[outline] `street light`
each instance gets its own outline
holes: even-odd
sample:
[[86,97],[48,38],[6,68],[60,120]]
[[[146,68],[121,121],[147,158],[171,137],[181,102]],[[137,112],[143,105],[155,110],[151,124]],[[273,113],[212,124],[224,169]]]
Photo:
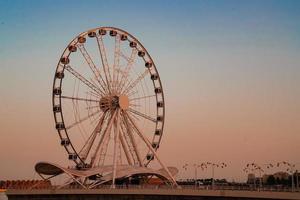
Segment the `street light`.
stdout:
[[198,171],[197,173],[198,168],[202,165],[194,164],[193,167],[194,165],[195,179],[195,188],[197,185],[197,179]]
[[[197,171],[200,166],[201,168],[201,165],[195,164],[193,164],[194,170],[194,183],[196,188],[197,186],[197,179],[198,171]],[[183,167],[186,171],[188,168],[188,164],[184,164]]]
[[223,162],[219,163],[205,162],[207,163],[201,163],[200,168],[201,166],[202,170],[207,169],[207,168],[209,165],[212,169],[212,187],[214,190],[214,184],[215,186],[214,179],[215,170],[216,166],[217,168],[221,167],[219,168],[223,168],[227,167],[227,164]]
[[182,167],[186,172],[188,168],[188,164],[186,163],[182,166]]
[[299,174],[298,170],[294,171],[296,172],[296,186],[298,192],[299,190],[299,183],[298,172]]
[[187,163],[183,165],[183,167],[186,171],[187,170],[188,164]]
[[[251,171],[252,173],[253,171],[255,176],[255,171],[258,171],[259,173],[259,182],[260,186],[259,188],[263,187],[262,186],[262,177],[261,173],[264,172],[264,171],[261,166],[260,166],[256,163],[248,163],[244,169],[242,170],[247,173]],[[256,189],[256,177],[254,180],[254,186]],[[268,167],[270,165],[269,163]]]

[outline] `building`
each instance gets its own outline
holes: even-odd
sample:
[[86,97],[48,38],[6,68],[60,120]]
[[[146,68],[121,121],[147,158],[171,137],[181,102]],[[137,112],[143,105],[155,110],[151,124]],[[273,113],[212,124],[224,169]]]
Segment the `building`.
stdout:
[[262,177],[262,183],[265,184],[267,183],[268,179],[271,175],[267,174],[264,174]]
[[248,175],[247,183],[250,184],[254,184],[256,180],[255,174],[251,173],[249,174]]

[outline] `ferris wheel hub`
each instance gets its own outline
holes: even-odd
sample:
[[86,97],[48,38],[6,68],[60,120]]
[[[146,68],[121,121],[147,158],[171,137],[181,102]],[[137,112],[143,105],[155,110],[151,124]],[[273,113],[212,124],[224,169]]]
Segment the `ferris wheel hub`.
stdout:
[[127,110],[129,107],[129,100],[128,96],[124,95],[120,95],[119,98],[119,107],[123,110]]
[[124,95],[118,95],[120,96],[115,95],[113,96],[106,96],[101,98],[100,101],[99,105],[101,110],[104,111],[110,110],[114,110],[118,108],[121,108],[123,110],[127,110],[129,107],[129,100],[128,96]]

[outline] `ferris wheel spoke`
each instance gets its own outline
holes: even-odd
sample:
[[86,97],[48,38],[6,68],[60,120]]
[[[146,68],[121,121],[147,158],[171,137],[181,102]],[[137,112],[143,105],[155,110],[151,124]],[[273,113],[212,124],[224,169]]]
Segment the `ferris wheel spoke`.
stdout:
[[130,82],[126,88],[124,89],[123,93],[127,94],[125,93],[127,93],[135,87],[140,81],[144,79],[147,74],[149,74],[149,70],[147,69],[145,69],[143,73],[138,76],[134,81]]
[[97,35],[96,37],[99,51],[101,59],[102,64],[105,77],[107,85],[110,91],[110,83],[112,79],[110,73],[109,65],[108,62],[105,48],[103,40],[102,35]]
[[129,106],[132,107],[141,107],[141,105],[139,104],[134,104],[130,103]]
[[170,172],[168,168],[166,167],[165,166],[161,161],[156,152],[152,146],[151,143],[148,138],[144,136],[144,135],[134,121],[125,111],[125,114],[127,117],[129,121],[132,125],[133,127],[136,131],[142,140],[145,142],[149,149],[155,157],[164,170],[165,170],[171,179],[172,179],[173,183],[176,183],[176,181],[173,176]]
[[81,149],[79,153],[81,156],[82,160],[86,160],[89,154],[97,136],[100,133],[102,125],[104,121],[105,115],[106,117],[106,112],[104,112],[100,118],[98,123],[90,136],[86,141],[86,143],[84,145]]
[[134,114],[144,118],[151,121],[155,123],[158,121],[152,117],[149,116],[145,114],[131,108],[130,108],[127,110]]
[[68,130],[81,123],[82,123],[88,119],[94,116],[99,113],[101,112],[99,111],[95,111],[97,112],[94,112],[85,117],[82,118],[77,121],[77,119],[75,122],[65,128]]
[[126,129],[130,139],[130,141],[133,147],[133,150],[137,158],[138,162],[139,165],[142,166],[142,161],[143,163],[141,155],[137,147],[137,143],[136,142],[133,134],[133,130],[130,125],[129,121],[126,116],[127,115],[123,115],[123,121],[125,128]]
[[89,99],[77,97],[63,96],[62,94],[61,98],[66,99],[74,100],[78,101],[93,102],[100,103],[100,101],[99,100]]
[[129,97],[130,97],[134,95],[140,93],[136,90],[134,90],[130,92],[126,95]]
[[98,108],[99,108],[99,105],[95,105],[97,106],[89,106],[85,108],[88,110]]
[[92,126],[96,124],[97,124],[99,119],[95,118],[91,119],[91,124]]
[[114,111],[113,115],[112,115],[104,132],[97,146],[93,156],[92,157],[91,162],[91,166],[94,167],[97,162],[100,158],[101,154],[100,153],[101,150],[104,145],[103,141],[106,141],[110,133],[111,129],[112,126],[116,116],[116,113],[118,112]]
[[123,53],[124,52],[119,52],[119,56],[120,56],[126,60],[128,62],[130,62],[130,58]]
[[67,65],[66,64],[65,69],[68,71],[73,75],[87,86],[98,94],[101,95],[101,94],[104,95],[104,93],[100,88],[96,86],[85,78],[79,73],[75,70],[69,65]]
[[107,92],[106,84],[101,75],[99,71],[95,65],[89,54],[85,48],[83,44],[79,44],[78,46],[80,51],[89,67],[93,73],[97,81],[103,90]]
[[89,92],[86,92],[86,94],[94,97],[95,98],[99,98],[103,97],[99,95],[98,94],[91,91],[87,91]]
[[133,101],[147,98],[155,97],[157,95],[150,95],[146,96],[140,97],[129,99],[129,101]]
[[116,89],[118,80],[119,76],[119,73],[116,73],[116,68],[120,67],[119,66],[120,56],[120,36],[118,33],[115,37],[115,45],[114,56],[113,73],[113,79],[112,83],[114,90],[115,93],[117,89],[117,87]]
[[128,79],[129,73],[131,70],[137,55],[137,51],[138,52],[136,48],[132,48],[131,54],[129,59],[121,52],[120,52],[122,57],[125,57],[126,61],[127,59],[127,64],[123,74],[122,73],[121,79],[119,85],[119,89],[118,93],[119,92],[123,89],[124,84]]
[[139,121],[140,121],[141,118],[137,115],[134,114],[130,112],[128,112],[133,118]]
[[[80,120],[80,114],[78,110],[79,109],[78,105],[78,101],[72,101],[73,111],[74,111],[73,114],[75,121],[76,122]],[[81,134],[84,139],[82,127],[80,126],[78,126],[79,133]]]

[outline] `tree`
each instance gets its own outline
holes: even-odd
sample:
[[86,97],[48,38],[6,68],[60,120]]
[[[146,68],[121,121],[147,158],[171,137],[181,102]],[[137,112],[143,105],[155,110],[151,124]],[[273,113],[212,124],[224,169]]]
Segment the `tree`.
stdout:
[[276,184],[278,184],[278,185],[282,184],[282,179],[278,179],[280,178],[278,176],[276,179]]
[[267,179],[267,185],[275,185],[276,183],[275,177],[272,175],[270,175]]

